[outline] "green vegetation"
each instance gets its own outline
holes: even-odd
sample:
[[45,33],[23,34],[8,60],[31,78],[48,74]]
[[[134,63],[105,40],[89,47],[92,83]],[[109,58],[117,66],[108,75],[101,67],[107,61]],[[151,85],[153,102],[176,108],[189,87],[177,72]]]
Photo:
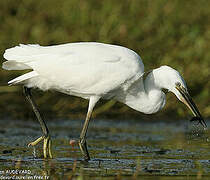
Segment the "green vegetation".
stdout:
[[[146,71],[160,66],[166,64],[173,67],[181,72],[187,82],[190,92],[202,113],[205,117],[210,116],[209,94],[210,84],[210,21],[210,1],[206,0],[193,0],[187,1],[175,0],[171,1],[163,0],[125,0],[121,1],[101,0],[47,0],[43,1],[39,0],[1,0],[0,5],[1,9],[0,14],[0,53],[3,61],[2,55],[5,49],[21,43],[29,44],[36,43],[43,45],[48,45],[80,41],[96,41],[122,45],[131,48],[140,54],[144,62]],[[77,98],[50,92],[44,93],[36,92],[35,95],[37,102],[47,117],[84,117],[87,105],[87,101]],[[0,116],[12,116],[16,118],[26,118],[31,117],[30,107],[23,99],[21,88],[17,87],[0,87]],[[107,110],[110,106],[110,111],[104,111],[100,108],[95,115],[100,116],[124,116],[139,117],[143,116],[122,104],[104,101],[106,102],[99,103]],[[167,104],[165,110],[158,114],[160,116],[188,116],[189,113],[184,106],[180,104],[173,95],[169,95]],[[17,71],[9,72],[1,69],[0,74],[2,84],[22,73]]]

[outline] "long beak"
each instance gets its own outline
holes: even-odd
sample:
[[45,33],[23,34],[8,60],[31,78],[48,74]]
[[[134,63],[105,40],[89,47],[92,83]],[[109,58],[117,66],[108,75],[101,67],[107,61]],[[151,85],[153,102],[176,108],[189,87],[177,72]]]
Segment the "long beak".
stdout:
[[191,119],[193,120],[190,121],[193,121],[198,120],[201,125],[202,123],[202,125],[205,129],[207,126],[204,120],[197,107],[193,101],[187,90],[182,86],[180,85],[182,84],[176,84],[176,88],[180,93],[182,97],[181,98],[182,102],[190,109],[195,117]]

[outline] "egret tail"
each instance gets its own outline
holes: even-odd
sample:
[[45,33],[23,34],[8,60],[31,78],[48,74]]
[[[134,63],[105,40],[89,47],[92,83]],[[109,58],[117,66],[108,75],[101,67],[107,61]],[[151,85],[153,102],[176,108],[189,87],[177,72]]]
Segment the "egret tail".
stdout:
[[[35,57],[39,52],[38,50],[40,46],[38,45],[27,45],[19,44],[21,45],[11,48],[7,49],[4,54],[4,57],[7,61],[3,63],[2,68],[6,70],[19,70],[34,69],[27,63],[29,63],[35,60],[36,59]],[[36,71],[32,71],[28,73],[27,73],[16,78],[8,82],[9,85],[13,85],[18,84],[34,77],[38,76],[38,74]]]
[[30,79],[39,75],[38,74],[36,71],[31,71],[31,72],[24,74],[8,82],[9,85],[13,85],[18,84],[25,81],[26,80]]

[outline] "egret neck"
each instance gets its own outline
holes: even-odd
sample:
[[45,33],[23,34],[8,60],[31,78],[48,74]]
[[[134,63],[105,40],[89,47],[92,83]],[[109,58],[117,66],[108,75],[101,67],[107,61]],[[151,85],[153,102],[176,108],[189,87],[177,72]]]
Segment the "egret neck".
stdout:
[[118,98],[118,100],[124,103],[130,107],[138,111],[142,112],[146,114],[150,114],[155,113],[159,111],[164,107],[166,98],[164,93],[159,85],[155,80],[157,78],[153,72],[152,70],[146,77],[145,80],[143,77],[138,80],[132,84],[132,85],[128,90],[124,98],[119,100]]

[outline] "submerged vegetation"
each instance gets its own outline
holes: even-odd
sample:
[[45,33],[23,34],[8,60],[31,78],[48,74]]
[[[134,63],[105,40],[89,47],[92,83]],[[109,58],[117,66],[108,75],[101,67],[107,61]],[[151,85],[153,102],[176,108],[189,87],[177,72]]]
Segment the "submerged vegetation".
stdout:
[[[44,0],[46,1],[22,0],[1,0],[0,5],[1,9],[0,14],[0,51],[2,62],[4,49],[20,44],[18,43],[48,45],[81,41],[95,41],[116,44],[128,47],[140,54],[144,62],[146,71],[166,64],[178,70],[183,76],[187,82],[190,92],[198,106],[201,112],[205,117],[210,115],[209,95],[210,83],[210,23],[210,2],[207,0],[199,0],[184,1],[176,0],[172,1],[160,0],[125,0],[119,3],[119,1],[103,0],[99,1],[95,0],[73,0],[69,1],[61,0]],[[49,92],[45,93],[35,92],[35,96],[39,105],[46,116],[51,117],[83,117],[87,107],[87,101],[58,93],[53,93]],[[28,105],[23,99],[21,87],[10,87],[2,86],[0,89],[0,116],[12,116],[15,118],[29,118],[32,114]],[[104,101],[99,104],[103,107],[97,106],[94,116],[124,116],[138,117],[143,115],[134,111],[122,104],[111,101]],[[190,114],[184,105],[181,105],[173,95],[169,95],[165,110],[158,114],[162,116],[172,115],[182,117]],[[0,73],[1,79],[0,84],[4,83],[13,78],[23,73],[18,71],[9,72],[1,69]]]

